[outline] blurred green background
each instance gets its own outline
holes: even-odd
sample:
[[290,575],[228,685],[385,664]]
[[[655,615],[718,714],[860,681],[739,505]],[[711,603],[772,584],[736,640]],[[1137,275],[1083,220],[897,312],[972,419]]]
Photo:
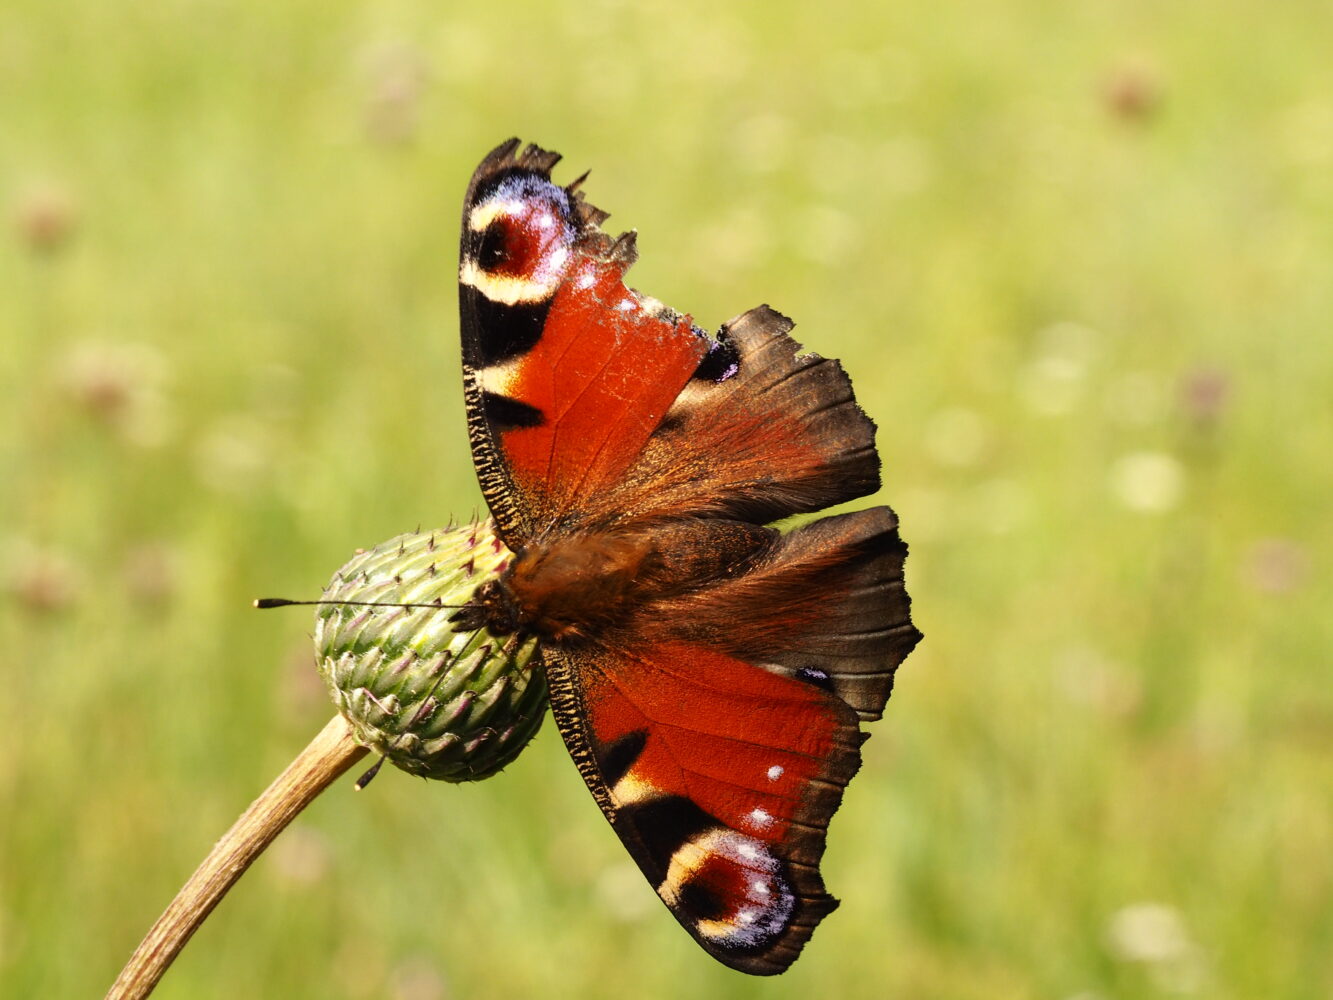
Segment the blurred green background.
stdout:
[[386,772],[361,795],[337,784],[256,865],[169,971],[157,996],[430,999],[486,997],[1323,998],[1333,997],[1333,712],[1329,494],[1333,491],[1333,13],[1325,2],[1146,2],[602,4],[187,0],[7,0],[0,16],[0,672],[0,993],[7,997],[97,996],[211,842],[332,713],[314,672],[305,611],[253,613],[251,597],[313,595],[354,548],[478,509],[459,392],[454,268],[460,198],[474,164],[513,134],[565,152],[564,180],[591,167],[590,197],[642,237],[633,283],[711,327],[764,300],[793,317],[810,348],[842,358],[879,430],[888,501],[902,514],[917,621],[928,637],[910,659],[832,830],[824,874],[842,903],[786,977],[753,981],[713,963],[675,925],[614,840],[549,723],[526,754],[494,782],[453,788]]

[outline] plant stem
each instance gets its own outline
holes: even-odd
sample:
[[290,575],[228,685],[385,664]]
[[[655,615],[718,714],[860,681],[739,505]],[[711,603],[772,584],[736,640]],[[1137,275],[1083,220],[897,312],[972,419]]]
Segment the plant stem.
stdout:
[[346,721],[337,714],[221,838],[146,935],[107,994],[106,1000],[139,1000],[148,996],[191,936],[245,871],[276,837],[313,800],[369,751],[355,742]]

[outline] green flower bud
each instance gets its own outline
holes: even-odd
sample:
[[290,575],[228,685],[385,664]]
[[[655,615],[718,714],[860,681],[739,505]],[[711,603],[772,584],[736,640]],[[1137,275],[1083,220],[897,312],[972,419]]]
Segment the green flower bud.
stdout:
[[[493,636],[484,630],[456,632],[450,619],[480,584],[498,575],[511,557],[490,522],[400,536],[356,556],[340,569],[322,595],[314,635],[321,672],[338,707],[351,726],[357,740],[412,774],[454,782],[486,778],[513,760],[539,729],[548,703],[545,676],[535,661],[536,640]],[[341,601],[454,605],[450,607],[369,607],[335,603]]]

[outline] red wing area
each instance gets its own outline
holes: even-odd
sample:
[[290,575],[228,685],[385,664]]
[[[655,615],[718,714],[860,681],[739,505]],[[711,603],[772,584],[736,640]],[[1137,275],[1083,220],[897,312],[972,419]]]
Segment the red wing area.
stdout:
[[821,918],[836,906],[818,872],[827,822],[841,800],[843,787],[858,768],[861,739],[855,713],[827,690],[706,648],[685,643],[640,641],[618,650],[545,650],[557,720],[571,752],[603,810],[652,885],[683,926],[719,961],[751,974],[776,974],[791,964]]
[[879,485],[879,461],[874,445],[874,425],[856,403],[849,380],[836,361],[805,352],[788,334],[792,322],[762,305],[725,324],[718,339],[736,360],[731,376],[716,380],[696,378],[689,383],[638,460],[614,491],[585,498],[588,519],[610,518],[625,510],[639,517],[697,515],[731,517],[760,524],[797,513],[811,512],[873,492]]
[[500,430],[500,442],[516,488],[538,506],[538,516],[555,520],[576,506],[581,496],[601,493],[612,487],[639,455],[707,351],[708,341],[694,332],[687,318],[654,316],[622,283],[619,268],[609,264],[588,262],[583,278],[561,284],[552,300],[541,339],[529,350],[505,388],[505,395],[541,412],[546,419],[535,426]]

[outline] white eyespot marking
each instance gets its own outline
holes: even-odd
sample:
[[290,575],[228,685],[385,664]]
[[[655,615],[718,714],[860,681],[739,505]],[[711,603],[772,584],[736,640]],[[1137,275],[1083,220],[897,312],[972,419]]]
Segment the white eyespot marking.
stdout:
[[778,765],[774,765],[767,769],[768,780],[772,781],[776,781],[784,774],[784,768]]
[[591,287],[595,282],[595,276],[591,270],[587,269],[580,274],[575,283],[579,289],[586,289]]
[[635,775],[632,768],[611,789],[610,794],[614,805],[621,807],[643,802],[659,797],[663,794],[662,790]]
[[658,889],[659,895],[684,917],[692,917],[697,933],[724,946],[743,948],[762,946],[785,932],[795,908],[796,897],[786,878],[785,866],[763,842],[728,828],[712,827],[682,844],[672,857],[667,875]]
[[761,808],[755,808],[748,813],[746,817],[754,827],[761,829],[768,827],[773,823],[773,816],[765,810]]
[[809,682],[822,687],[827,686],[829,679],[828,673],[817,668],[811,667],[800,667],[795,672],[795,677],[801,680]]
[[627,312],[637,309],[637,305],[632,298],[624,298],[616,306],[616,310]]
[[522,211],[522,202],[497,197],[493,197],[475,206],[468,215],[468,228],[473,232],[479,233],[484,232],[500,216],[516,215]]
[[508,397],[519,374],[522,358],[515,358],[510,360],[484,368],[473,370],[473,379],[482,391]]
[[536,280],[524,277],[486,274],[471,258],[464,260],[460,266],[459,283],[474,288],[492,302],[507,305],[541,302],[552,295],[559,283],[559,275],[555,274],[545,280]]
[[459,280],[464,285],[475,289],[495,303],[509,305],[540,302],[548,298],[563,279],[576,237],[567,193],[542,177],[520,174],[505,180],[468,211],[464,258],[460,264]]

